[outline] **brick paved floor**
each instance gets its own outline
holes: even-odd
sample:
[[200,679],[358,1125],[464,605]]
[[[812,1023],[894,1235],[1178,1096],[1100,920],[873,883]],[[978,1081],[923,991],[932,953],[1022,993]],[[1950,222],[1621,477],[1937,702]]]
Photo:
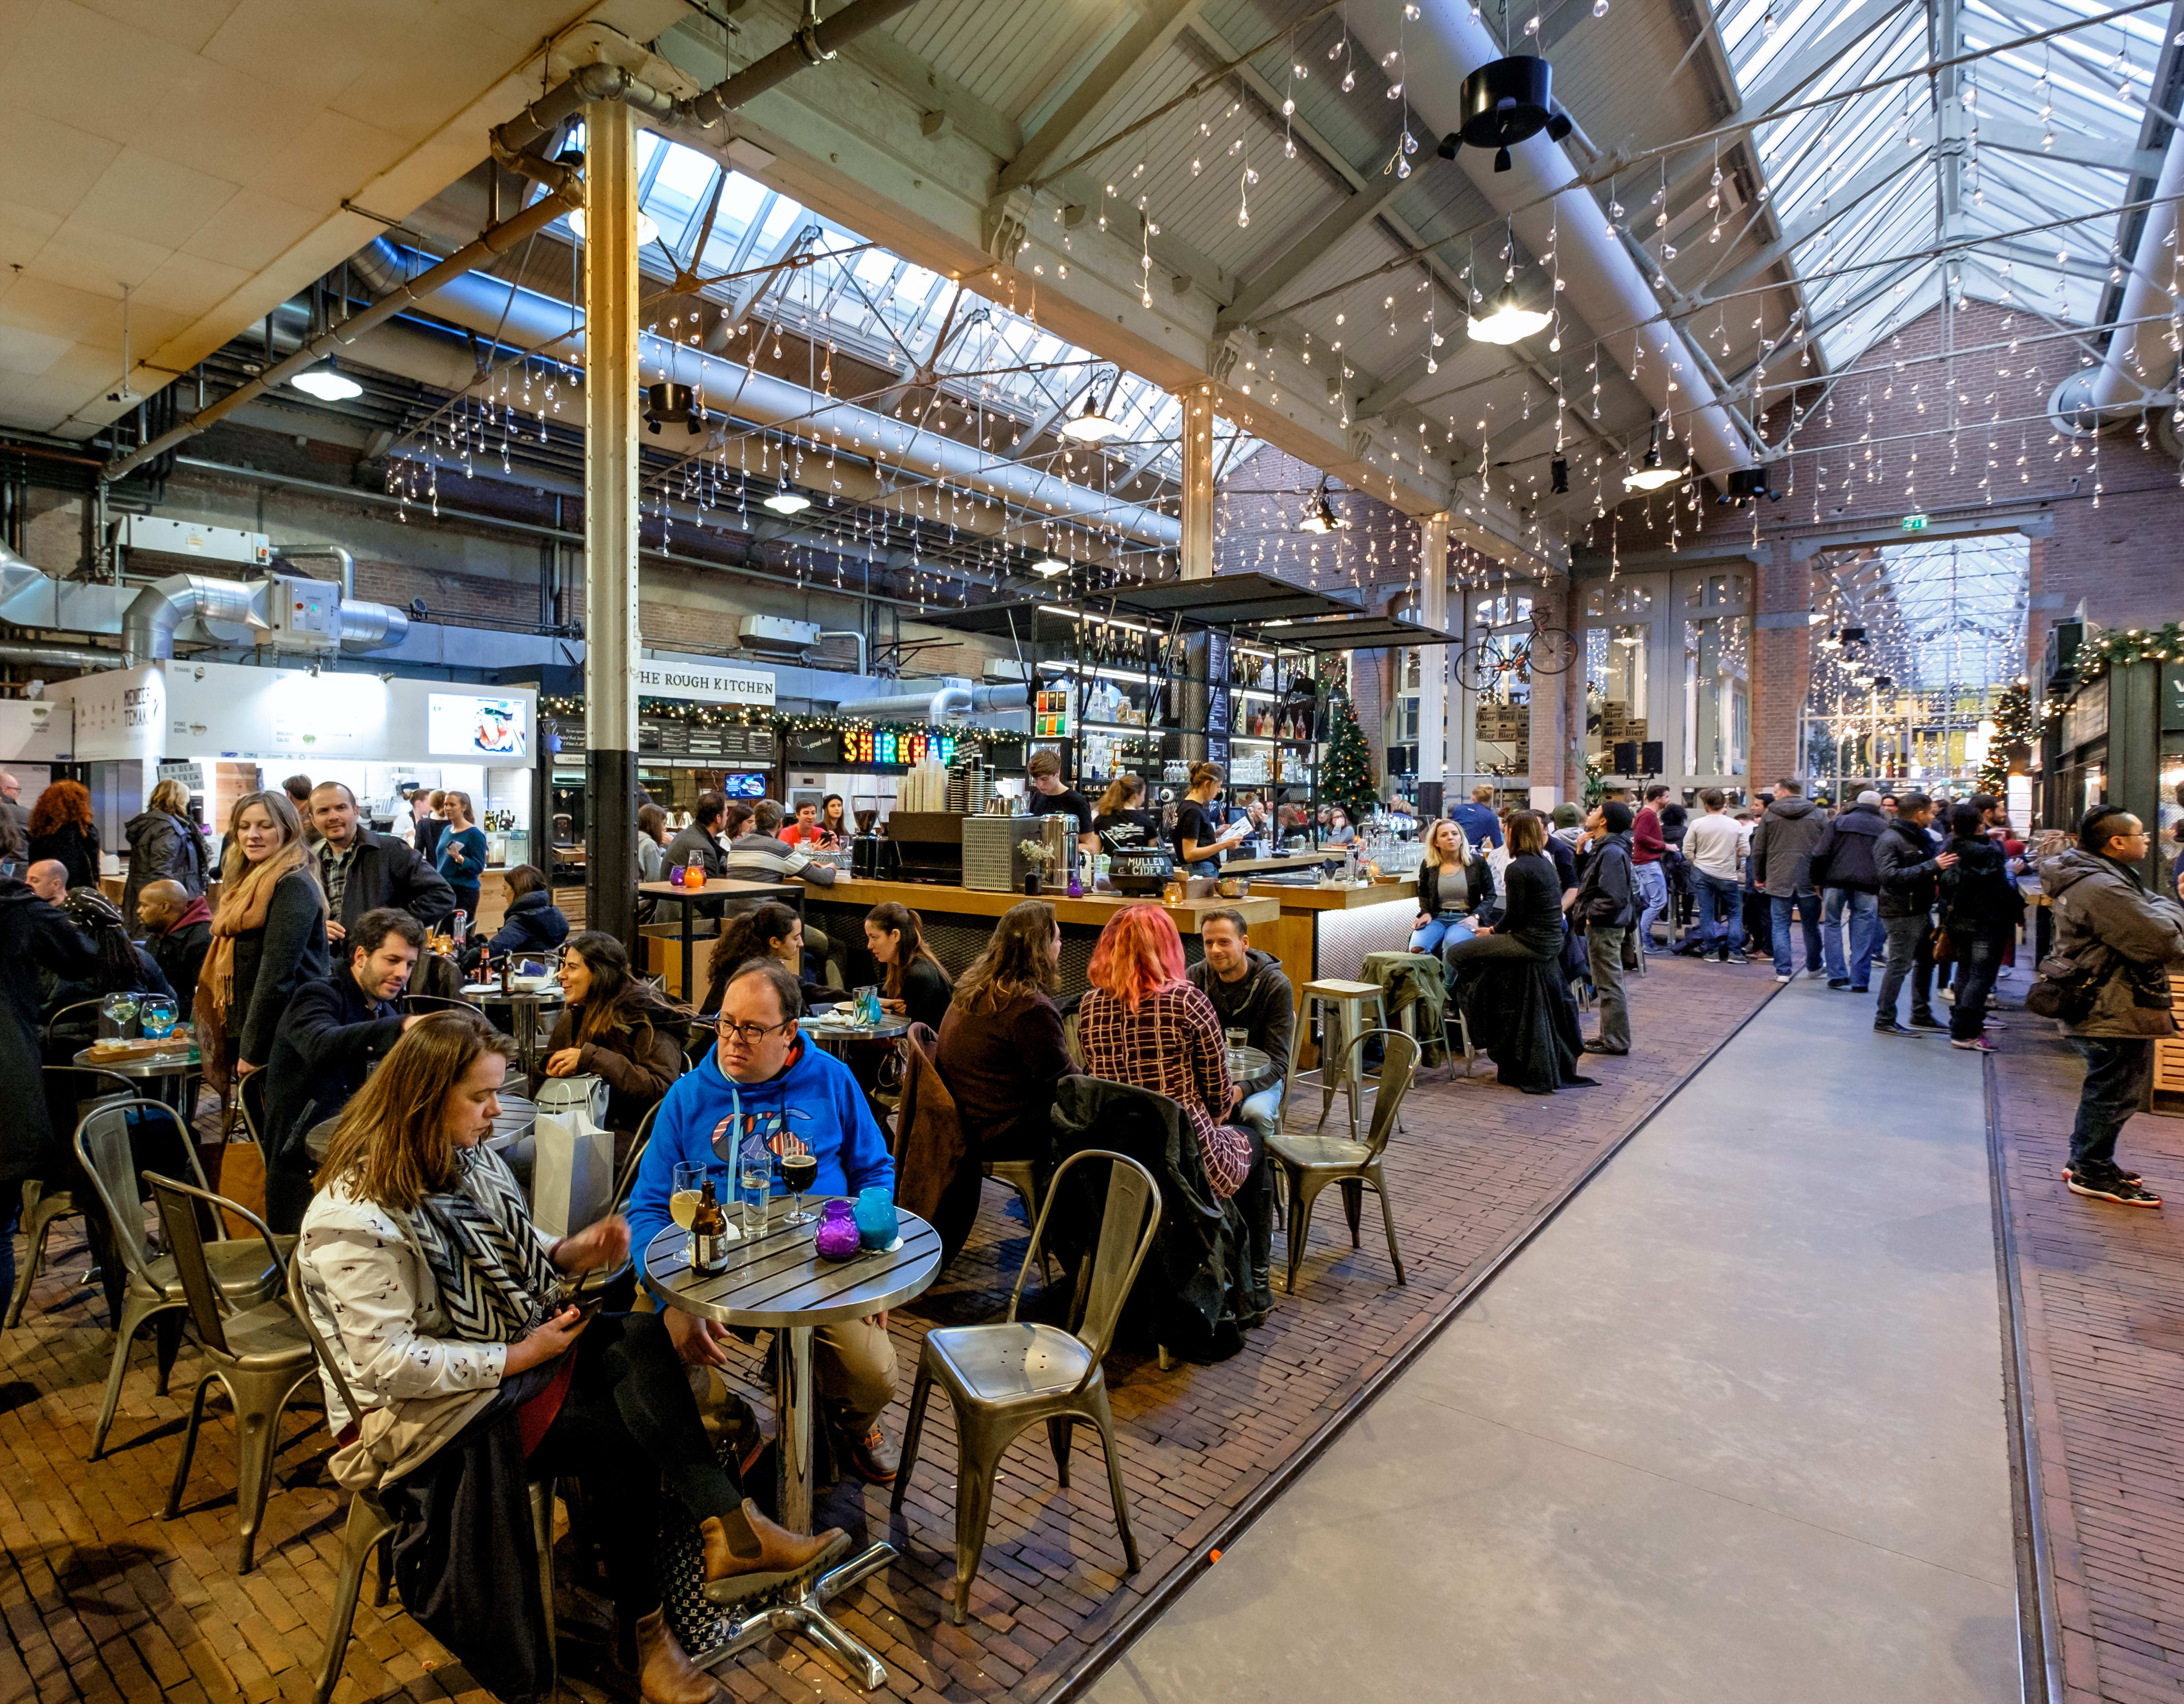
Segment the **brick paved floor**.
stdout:
[[2118,1156],[2168,1199],[2161,1211],[2123,1208],[2071,1195],[2059,1180],[2083,1071],[2076,1054],[2039,1022],[2019,1015],[1992,1060],[2004,1169],[2021,1285],[2042,1490],[2040,1515],[2048,1539],[2068,1696],[2130,1704],[2184,1698],[2184,1120],[2140,1114],[2125,1131]]
[[[1590,1060],[1601,1087],[1533,1099],[1478,1081],[1417,1085],[1387,1162],[1410,1283],[1397,1288],[1368,1206],[1362,1250],[1334,1241],[1343,1218],[1333,1196],[1322,1204],[1299,1289],[1228,1362],[1160,1371],[1152,1359],[1118,1351],[1107,1368],[1143,1569],[1126,1577],[1093,1436],[1080,1428],[1070,1491],[1059,1490],[1042,1428],[1025,1436],[1007,1457],[967,1628],[947,1620],[953,1580],[954,1432],[944,1402],[933,1408],[897,1543],[901,1561],[842,1601],[842,1619],[883,1657],[894,1696],[920,1701],[1041,1697],[1138,1598],[1184,1564],[1242,1499],[1301,1449],[1332,1411],[1426,1330],[1468,1278],[1526,1229],[1557,1194],[1664,1098],[1774,990],[1764,971],[1656,961],[1653,974],[1632,984],[1635,1050],[1627,1060]],[[325,1430],[292,1418],[253,1575],[234,1576],[232,1431],[224,1417],[209,1422],[180,1519],[159,1520],[195,1359],[186,1347],[169,1397],[153,1395],[150,1347],[140,1345],[105,1462],[83,1462],[110,1348],[100,1308],[66,1280],[84,1261],[71,1243],[36,1292],[24,1325],[0,1340],[0,1701],[307,1698],[337,1556],[342,1501],[320,1480]],[[1001,1190],[989,1186],[972,1245],[939,1287],[892,1317],[905,1399],[922,1333],[932,1325],[994,1317],[1020,1260],[1027,1231]],[[338,1699],[484,1698],[467,1673],[398,1608],[373,1612],[366,1595]],[[778,1640],[723,1674],[738,1698],[849,1701],[860,1696],[827,1661]],[[889,1535],[886,1495],[847,1484],[822,1498],[821,1517],[875,1536]],[[576,1690],[595,1696],[581,1646],[569,1658]]]

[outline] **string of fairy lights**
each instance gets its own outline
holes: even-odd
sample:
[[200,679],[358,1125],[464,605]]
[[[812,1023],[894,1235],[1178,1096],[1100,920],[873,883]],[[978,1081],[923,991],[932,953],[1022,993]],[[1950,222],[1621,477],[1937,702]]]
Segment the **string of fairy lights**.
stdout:
[[[1817,222],[1808,234],[1807,288],[1900,270],[1880,296],[1887,311],[1873,350],[1840,372],[1814,370],[1825,327],[1801,306],[1782,319],[1772,283],[1691,300],[1669,286],[1671,187],[1696,155],[1704,173],[1703,234],[1685,240],[1724,251],[1755,228],[1769,197],[1732,214],[1723,148],[1758,128],[1743,119],[1645,150],[1622,151],[1573,181],[1603,196],[1603,227],[1633,245],[1652,236],[1656,287],[1672,305],[1628,325],[1581,329],[1565,314],[1558,223],[1535,256],[1515,234],[1516,217],[1548,196],[1410,245],[1394,259],[1325,283],[1245,328],[1228,423],[1240,443],[1257,409],[1279,409],[1286,382],[1325,385],[1342,426],[1368,350],[1423,342],[1424,371],[1437,376],[1448,340],[1505,288],[1535,289],[1545,303],[1545,357],[1523,352],[1383,415],[1366,454],[1394,468],[1336,493],[1347,524],[1317,536],[1267,522],[1267,497],[1293,492],[1220,487],[1215,511],[1218,560],[1290,575],[1318,587],[1416,578],[1415,529],[1395,513],[1396,479],[1455,461],[1469,501],[1503,504],[1521,518],[1512,552],[1457,551],[1451,563],[1459,586],[1508,579],[1513,558],[1556,560],[1574,544],[1604,544],[1618,574],[1622,551],[1642,538],[1674,554],[1708,526],[1701,481],[1632,507],[1614,485],[1634,454],[1604,410],[1611,349],[1630,343],[1634,381],[1649,358],[1649,334],[1679,327],[1707,359],[1756,342],[1757,357],[1732,399],[1780,492],[1814,524],[1882,498],[1913,510],[1974,465],[1979,503],[2031,487],[2042,461],[2083,465],[2083,483],[2097,508],[2106,493],[2100,438],[2057,429],[2046,411],[2059,379],[2089,364],[2098,328],[2023,289],[1992,232],[1877,257],[1863,248],[1874,209],[1834,211],[1833,128],[1857,97],[1900,86],[1904,95],[1890,142],[1913,154],[1931,142],[1911,98],[1933,64],[1871,77],[1769,113],[1772,124],[1819,113]],[[647,541],[667,549],[682,531],[749,531],[784,490],[805,495],[796,536],[773,542],[801,588],[870,591],[876,566],[922,610],[1024,587],[1035,567],[1086,590],[1156,578],[1175,571],[1173,549],[1147,548],[1100,512],[1123,501],[1158,515],[1178,515],[1183,495],[1134,456],[1118,470],[1114,444],[1017,454],[1026,410],[997,381],[1027,369],[1006,358],[1003,315],[1037,326],[1050,265],[1064,282],[1084,226],[1133,240],[1139,255],[1139,302],[1152,303],[1162,226],[1200,231],[1212,216],[1251,229],[1254,207],[1298,205],[1323,180],[1299,144],[1300,94],[1317,86],[1390,139],[1382,175],[1407,179],[1421,153],[1406,63],[1417,5],[1394,0],[1394,48],[1375,59],[1351,32],[1350,13],[1371,0],[1318,7],[1028,185],[1037,208],[1014,263],[974,291],[958,279],[950,317],[985,321],[960,341],[968,357],[919,371],[904,348],[898,376],[869,353],[850,350],[827,309],[835,298],[865,293],[855,263],[874,246],[838,233],[838,244],[777,268],[740,307],[696,287],[655,297],[640,356],[651,380],[670,382],[695,365],[699,409],[718,421],[696,450],[649,465],[644,480]],[[542,446],[582,379],[566,340],[495,355],[478,380],[418,424],[394,449],[387,483],[407,516],[410,506],[437,515],[442,472],[469,477],[496,457],[504,476],[529,445]],[[2166,1],[2137,0],[1951,60],[1964,67],[1966,192],[1982,204],[1981,64],[1996,54],[2040,55],[2034,93],[2051,137],[2057,58],[2085,70],[2074,35]],[[2008,361],[1975,398],[1959,389],[1959,351],[1903,352],[1907,320],[1926,309],[1911,262],[1942,268],[1943,323],[1976,307],[2000,309]],[[755,425],[705,392],[703,364],[684,350],[717,352],[748,370],[798,379],[815,399],[808,415]],[[950,471],[928,446],[944,437],[1044,476],[1066,502],[1013,500],[994,480]],[[1663,461],[1684,460],[1695,416],[1716,392],[1678,367],[1658,425]],[[2075,227],[2152,204],[2144,200],[2025,226],[2004,237],[2053,243],[2059,293],[2073,265]],[[2167,315],[2144,321],[2172,358],[2184,348],[2184,283],[2172,233]],[[867,437],[866,409],[892,404],[909,435],[901,448]],[[1552,537],[1550,497],[1590,487],[1590,513]],[[1093,356],[1046,364],[1064,390],[1100,388]],[[1553,446],[1515,464],[1496,460],[1493,447],[1529,440],[1552,418]],[[881,372],[883,382],[862,392],[837,383],[836,364],[850,357]],[[1928,424],[1879,431],[1899,388]],[[2129,92],[2149,75],[2120,52],[2100,70]],[[1089,207],[1072,204],[1067,173],[1095,170]],[[1332,331],[1305,328],[1305,309],[1332,307]],[[2107,270],[2120,282],[2126,261],[2109,243]],[[1763,530],[1758,504],[1730,523]]]

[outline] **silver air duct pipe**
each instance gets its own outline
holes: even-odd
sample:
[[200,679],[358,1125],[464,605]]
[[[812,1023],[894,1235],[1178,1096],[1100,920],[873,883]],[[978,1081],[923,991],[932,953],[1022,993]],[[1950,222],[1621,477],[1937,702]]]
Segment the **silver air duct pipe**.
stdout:
[[[1618,237],[1608,235],[1604,213],[1560,144],[1541,131],[1507,149],[1511,169],[1496,171],[1490,152],[1465,145],[1457,159],[1494,209],[1509,214],[1517,233],[1534,256],[1555,249],[1566,303],[1589,327],[1613,330],[1602,341],[1658,414],[1674,416],[1702,469],[1720,486],[1730,471],[1753,466],[1754,454],[1677,326],[1665,320],[1652,287]],[[1406,61],[1406,92],[1412,106],[1439,136],[1456,133],[1463,126],[1462,89],[1469,73],[1507,56],[1464,0],[1429,0],[1421,16],[1398,26],[1404,8],[1361,8],[1348,23],[1351,35],[1383,60],[1401,50]],[[1540,306],[1548,292],[1543,276],[1532,292]]]
[[[821,427],[862,442],[844,446],[846,454],[925,475],[937,472],[1067,526],[1113,529],[1139,543],[1173,549],[1182,538],[1180,520],[989,454],[977,447],[767,375],[682,344],[655,338],[645,342],[646,372],[693,387],[710,407],[748,424],[812,435]],[[484,336],[530,347],[552,342],[581,360],[582,333],[570,331],[570,305],[481,272],[450,278],[432,298],[430,313]],[[396,291],[417,269],[432,266],[432,259],[379,237],[351,259],[352,271],[376,291]]]
[[175,634],[182,623],[192,619],[231,625],[261,633],[266,626],[256,599],[257,586],[249,582],[187,573],[168,576],[145,587],[130,606],[122,627],[123,649],[131,663],[173,658]]
[[878,721],[921,719],[933,724],[961,721],[972,715],[1003,712],[1028,707],[1030,688],[1025,682],[976,686],[966,679],[947,678],[931,694],[904,693],[883,698],[844,702],[838,706],[838,714],[844,717]]
[[[176,634],[185,623],[196,620],[218,643],[256,646],[271,629],[266,606],[273,581],[247,582],[187,573],[169,576],[143,588],[126,610],[122,628],[123,651],[130,663],[173,658]],[[405,613],[385,605],[343,599],[339,606],[342,624],[341,649],[361,653],[398,643],[407,636],[409,622]]]
[[45,646],[14,642],[0,642],[0,663],[82,670],[119,668],[127,660],[120,652]]
[[2064,380],[2052,394],[2050,413],[2056,426],[2073,434],[2091,433],[2167,401],[2177,357],[2168,343],[2168,322],[2177,305],[2170,287],[2175,273],[2180,196],[2184,196],[2184,126],[2174,127],[2139,237],[2103,362],[2098,369],[2079,370]]

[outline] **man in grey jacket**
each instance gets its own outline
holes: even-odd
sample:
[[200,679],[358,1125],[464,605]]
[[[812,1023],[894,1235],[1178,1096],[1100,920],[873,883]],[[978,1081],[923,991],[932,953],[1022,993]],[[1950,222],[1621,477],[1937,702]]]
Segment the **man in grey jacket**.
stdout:
[[716,794],[701,794],[693,813],[693,821],[675,835],[666,849],[664,862],[667,866],[685,867],[694,853],[699,858],[708,881],[725,875],[726,854],[716,835],[722,815],[724,801]]
[[2154,1041],[2178,1033],[2167,976],[2184,958],[2184,905],[2148,888],[2139,872],[2150,845],[2145,826],[2133,815],[2114,806],[2091,810],[2081,822],[2077,845],[2040,863],[2040,877],[2052,907],[2054,927],[2053,953],[2092,980],[2090,1008],[2058,1022],[2087,1065],[2064,1177],[2072,1193],[2126,1205],[2159,1208],[2162,1198],[2114,1162],[2117,1137],[2143,1096]]
[[1802,781],[1788,777],[1777,782],[1775,796],[1757,827],[1752,842],[1750,864],[1756,884],[1769,897],[1774,956],[1777,983],[1788,983],[1793,977],[1791,921],[1793,909],[1802,926],[1807,975],[1816,977],[1823,974],[1819,899],[1810,875],[1812,855],[1826,824],[1813,802],[1802,796]]

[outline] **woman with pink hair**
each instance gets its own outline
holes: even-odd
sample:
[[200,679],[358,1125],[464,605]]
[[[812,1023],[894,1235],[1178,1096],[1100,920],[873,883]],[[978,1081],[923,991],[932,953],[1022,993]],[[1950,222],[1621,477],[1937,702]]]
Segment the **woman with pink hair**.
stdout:
[[1228,1076],[1221,1023],[1209,1000],[1188,981],[1182,944],[1173,921],[1160,905],[1141,903],[1123,906],[1107,922],[1094,950],[1088,975],[1093,986],[1078,1005],[1079,1042],[1089,1075],[1153,1091],[1178,1103],[1195,1137],[1208,1179],[1217,1196],[1236,1200],[1250,1233],[1251,1285],[1255,1306],[1263,1311],[1272,1306],[1269,1271],[1273,1201],[1262,1139],[1252,1130],[1227,1122],[1242,1097]]

